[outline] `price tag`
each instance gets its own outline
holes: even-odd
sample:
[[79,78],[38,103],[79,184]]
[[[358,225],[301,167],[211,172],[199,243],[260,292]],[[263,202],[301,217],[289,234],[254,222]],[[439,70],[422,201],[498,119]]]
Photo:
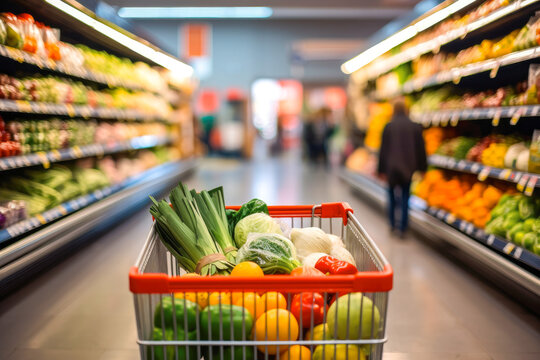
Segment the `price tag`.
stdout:
[[440,122],[440,113],[436,112],[433,116],[432,125],[434,126],[438,126]]
[[491,70],[489,75],[491,79],[495,78],[497,75],[500,65],[499,61],[498,63],[497,61],[495,65]]
[[20,100],[16,100],[16,105],[18,110],[22,112],[32,112],[32,108],[30,103],[28,101]]
[[521,256],[523,252],[523,249],[521,247],[517,247],[513,255],[515,257],[513,258],[519,259]]
[[469,236],[470,235],[473,233],[474,229],[474,228],[473,224],[470,223],[467,225],[466,232]]
[[448,126],[450,118],[449,119],[449,115],[446,111],[445,113],[443,113],[441,117],[441,121],[440,125],[443,127],[444,127]]
[[504,253],[509,254],[510,254],[515,247],[515,245],[511,243],[508,243],[504,246],[503,251]]
[[496,127],[497,126],[498,126],[500,121],[501,115],[501,110],[497,110],[492,120],[492,126]]
[[478,176],[478,180],[481,181],[485,181],[490,173],[491,169],[491,168],[486,166],[479,172]]
[[524,194],[528,196],[532,196],[533,193],[538,180],[538,177],[536,176],[531,176],[525,188]]
[[540,106],[537,105],[533,107],[531,111],[531,115],[534,116],[536,116],[540,110]]
[[516,187],[517,187],[518,191],[523,192],[527,183],[529,179],[529,175],[524,174],[520,179]]
[[481,229],[476,229],[475,237],[478,239],[480,239],[484,238],[485,234],[483,230]]
[[73,117],[76,115],[76,112],[74,108],[71,104],[66,104],[65,106],[68,116]]
[[471,166],[471,171],[472,173],[476,173],[480,170],[481,166],[481,165],[477,163],[473,163]]
[[455,168],[456,164],[456,160],[453,158],[448,158],[447,162],[447,166],[450,168]]
[[52,150],[50,153],[54,159],[59,160],[61,160],[61,155],[59,151],[57,150]]
[[467,226],[467,223],[465,221],[461,221],[459,227],[460,231],[464,232]]
[[511,119],[510,122],[511,125],[516,125],[518,122],[524,111],[524,108],[519,108],[514,114]]
[[487,239],[487,244],[491,246],[492,245],[493,245],[495,238],[496,237],[492,234],[490,234]]
[[459,84],[461,80],[461,76],[458,71],[458,73],[454,74],[452,80],[452,82],[456,85],[458,85]]
[[50,166],[50,162],[48,158],[46,153],[42,152],[37,152],[36,154],[39,158],[41,163],[45,169],[48,169]]
[[459,160],[457,164],[457,168],[462,171],[466,168],[467,163],[463,160]]
[[63,205],[59,205],[57,208],[60,213],[65,216],[66,214],[67,216],[67,210]]
[[35,217],[37,218],[39,222],[43,225],[47,223],[47,221],[41,214],[37,214]]
[[448,214],[448,215],[445,220],[446,220],[447,223],[452,224],[456,221],[456,217],[452,214]]
[[460,115],[459,111],[454,111],[451,117],[450,121],[450,125],[454,127],[457,126],[460,119]]
[[429,127],[430,125],[430,120],[429,116],[424,116],[422,120],[422,123],[424,127]]
[[75,146],[71,149],[72,151],[72,152],[76,158],[80,158],[83,157],[83,154],[80,148],[78,147],[80,146]]
[[512,173],[512,170],[508,169],[505,169],[500,172],[498,178],[504,180],[508,180],[510,177]]

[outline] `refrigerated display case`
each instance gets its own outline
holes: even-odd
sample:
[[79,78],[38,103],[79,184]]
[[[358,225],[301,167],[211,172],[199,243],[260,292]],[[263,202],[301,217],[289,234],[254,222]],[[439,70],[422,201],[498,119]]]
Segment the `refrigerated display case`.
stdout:
[[107,226],[148,201],[147,194],[158,194],[170,187],[197,165],[193,118],[191,108],[191,96],[194,85],[191,67],[144,40],[98,17],[75,1],[47,0],[9,0],[0,4],[0,62],[2,69],[0,81],[0,282],[3,292],[9,290],[30,267],[34,268],[64,246]]
[[[350,73],[349,98],[350,104],[369,102],[388,107],[394,97],[404,96],[410,106],[410,119],[424,126],[424,136],[430,169],[421,182],[412,185],[415,196],[411,198],[412,224],[415,229],[433,238],[442,239],[520,288],[531,299],[540,296],[540,229],[535,225],[540,219],[540,174],[536,166],[540,103],[538,90],[539,46],[537,13],[540,9],[539,1],[447,1],[342,66],[344,71]],[[371,134],[370,143],[348,160],[341,177],[358,191],[381,205],[386,205],[385,185],[376,179],[373,163],[377,156],[377,149],[371,144],[380,141],[381,130]]]

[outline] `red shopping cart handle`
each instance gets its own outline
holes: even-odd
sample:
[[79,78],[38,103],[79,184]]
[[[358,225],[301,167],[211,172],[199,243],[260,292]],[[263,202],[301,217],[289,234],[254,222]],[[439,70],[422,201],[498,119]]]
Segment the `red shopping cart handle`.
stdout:
[[359,272],[354,275],[336,275],[320,277],[278,275],[267,275],[263,277],[241,277],[219,276],[191,277],[172,277],[162,273],[147,273],[141,274],[136,266],[132,266],[129,277],[131,293],[157,293],[190,292],[236,291],[255,292],[275,291],[296,293],[301,292],[358,292],[386,292],[391,290],[393,285],[393,271],[390,265],[386,265],[382,271]]

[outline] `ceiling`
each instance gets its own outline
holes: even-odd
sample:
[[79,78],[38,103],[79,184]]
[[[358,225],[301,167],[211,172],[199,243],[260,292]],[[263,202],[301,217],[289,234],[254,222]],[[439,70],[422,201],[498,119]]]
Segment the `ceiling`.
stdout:
[[268,0],[263,2],[255,0],[234,0],[230,1],[216,0],[155,0],[151,1],[145,0],[104,0],[110,5],[118,8],[123,7],[221,7],[226,6],[231,7],[260,6],[271,7],[274,11],[271,19],[368,19],[391,20],[411,10],[420,0],[335,0],[331,1],[325,0]]

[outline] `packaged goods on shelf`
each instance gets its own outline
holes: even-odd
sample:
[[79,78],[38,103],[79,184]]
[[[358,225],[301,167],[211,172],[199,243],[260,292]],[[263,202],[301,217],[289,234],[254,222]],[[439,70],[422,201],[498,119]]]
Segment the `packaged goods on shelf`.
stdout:
[[20,200],[12,200],[10,201],[6,201],[0,202],[0,229],[4,229],[14,224],[27,218],[26,203]]

